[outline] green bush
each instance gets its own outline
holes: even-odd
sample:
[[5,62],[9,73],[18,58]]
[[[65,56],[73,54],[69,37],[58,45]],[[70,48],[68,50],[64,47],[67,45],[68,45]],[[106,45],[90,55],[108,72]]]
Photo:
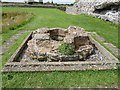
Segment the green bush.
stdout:
[[69,44],[64,43],[60,45],[58,49],[61,54],[66,55],[73,55],[75,51],[75,47],[74,46]]

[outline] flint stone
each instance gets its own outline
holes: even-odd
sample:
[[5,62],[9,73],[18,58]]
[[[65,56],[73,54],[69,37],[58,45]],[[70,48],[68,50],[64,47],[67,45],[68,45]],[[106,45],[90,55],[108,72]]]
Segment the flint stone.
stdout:
[[92,53],[94,49],[92,45],[84,45],[86,46],[81,46],[76,52],[83,56],[85,59],[88,55],[92,54]]
[[39,34],[37,33],[41,34],[48,33],[49,29],[50,28],[41,28],[35,31],[33,31],[33,34]]
[[58,42],[53,40],[52,43],[52,50],[57,50],[58,48],[61,44],[61,42]]
[[74,36],[70,35],[68,35],[64,38],[64,42],[70,44],[74,43]]
[[77,55],[60,55],[59,58],[60,56],[60,61],[75,61],[79,60],[79,56]]
[[44,61],[47,60],[47,57],[43,56],[40,56],[40,55],[36,58],[41,61],[44,60]]
[[49,40],[50,39],[49,34],[35,34],[33,38],[37,40]]
[[46,58],[47,58],[45,53],[35,53],[31,55],[31,58],[39,60],[46,60]]
[[47,52],[47,55],[48,61],[59,61],[60,59],[58,55],[59,54],[54,53],[51,53]]
[[[112,23],[120,24],[119,20],[117,20],[118,18],[118,16],[110,15],[112,16],[108,15],[105,15],[110,12],[115,11],[118,13],[120,13],[120,0],[79,0],[78,2],[73,5],[74,6],[68,7],[67,6],[66,11],[68,14],[72,14],[75,15],[84,13],[85,14],[92,15],[99,18],[109,21],[114,22]],[[89,14],[92,13],[94,14]]]
[[70,35],[79,36],[88,36],[88,35],[83,28],[78,27],[74,26],[70,26],[69,28],[68,26],[68,32]]
[[53,38],[51,39],[59,41],[63,41],[64,37],[63,36],[55,35],[51,37]]
[[54,36],[65,36],[66,35],[66,31],[62,29],[54,29],[49,31],[51,37]]

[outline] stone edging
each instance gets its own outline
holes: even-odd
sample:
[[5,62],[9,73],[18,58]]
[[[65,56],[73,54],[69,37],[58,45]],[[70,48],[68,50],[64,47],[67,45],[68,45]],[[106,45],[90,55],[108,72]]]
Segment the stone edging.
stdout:
[[2,71],[3,72],[24,72],[33,71],[31,72],[38,71],[57,71],[55,70],[60,71],[71,71],[86,70],[98,70],[111,69],[115,69],[119,68],[116,66],[119,65],[119,62],[117,58],[115,57],[108,51],[102,46],[93,38],[91,37],[93,36],[89,36],[92,43],[93,42],[96,46],[99,50],[100,50],[102,54],[106,56],[109,60],[110,61],[103,61],[91,62],[87,61],[77,62],[79,61],[73,62],[48,62],[32,63],[26,63],[16,62],[14,61],[18,58],[22,51],[25,47],[27,44],[26,42],[31,38],[32,32],[28,35],[28,36],[23,42],[13,55],[10,59],[6,64]]
[[120,55],[120,49],[115,46],[111,43],[107,43],[105,39],[97,34],[96,32],[92,32],[91,34],[95,37],[95,39],[104,44],[105,46],[106,47],[113,53],[116,55]]

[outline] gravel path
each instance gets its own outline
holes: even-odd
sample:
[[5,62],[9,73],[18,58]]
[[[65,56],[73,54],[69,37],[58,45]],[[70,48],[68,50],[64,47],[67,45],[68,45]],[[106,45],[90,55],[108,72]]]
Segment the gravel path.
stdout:
[[27,30],[21,30],[19,31],[5,42],[4,44],[0,46],[0,55],[4,54],[15,42],[17,40],[18,40],[21,35],[26,32],[31,32]]
[[94,36],[97,40],[101,42],[108,48],[109,48],[110,52],[111,51],[116,55],[120,55],[120,49],[115,46],[114,45],[110,43],[106,43],[106,41],[103,37],[99,36],[96,32],[93,32],[92,35],[94,35]]
[[110,49],[114,54],[119,55],[120,55],[120,49],[117,48],[117,47],[110,43],[104,43],[104,45]]

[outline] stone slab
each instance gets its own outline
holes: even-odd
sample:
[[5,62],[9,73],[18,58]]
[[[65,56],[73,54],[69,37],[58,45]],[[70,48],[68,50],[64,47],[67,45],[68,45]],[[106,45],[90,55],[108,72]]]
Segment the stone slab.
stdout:
[[111,50],[114,54],[119,55],[120,55],[120,49],[117,48],[117,47],[110,43],[104,43],[105,46]]
[[96,38],[95,39],[101,42],[103,42],[104,45],[108,48],[109,48],[110,52],[111,51],[116,55],[120,55],[120,49],[117,48],[117,47],[110,43],[106,43],[105,39],[97,34],[96,32],[92,32],[91,35],[92,35]]
[[99,49],[97,50],[101,50],[99,51],[104,55],[111,61],[115,62],[119,62],[117,58],[113,55],[106,49],[99,43],[94,39],[93,40],[92,36],[89,36],[92,43],[96,44],[94,45]]
[[90,34],[94,35],[97,40],[101,42],[105,42],[106,41],[103,37],[99,36],[96,32],[94,32]]

